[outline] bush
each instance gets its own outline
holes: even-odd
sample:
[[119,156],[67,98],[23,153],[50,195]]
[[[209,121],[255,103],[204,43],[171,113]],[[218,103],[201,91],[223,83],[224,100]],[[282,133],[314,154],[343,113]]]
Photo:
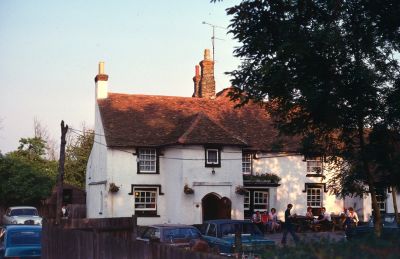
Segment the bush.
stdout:
[[368,238],[357,240],[336,242],[334,243],[327,240],[323,240],[318,242],[308,243],[301,243],[296,246],[290,247],[275,247],[274,249],[267,251],[263,254],[262,258],[286,258],[290,259],[297,258],[310,258],[314,259],[329,258],[335,259],[344,258],[399,258],[400,250],[400,239],[385,240],[377,239],[373,237]]

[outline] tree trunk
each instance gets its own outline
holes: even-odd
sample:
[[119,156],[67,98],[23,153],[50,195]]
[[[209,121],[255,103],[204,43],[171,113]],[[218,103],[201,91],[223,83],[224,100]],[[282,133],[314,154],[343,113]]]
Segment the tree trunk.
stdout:
[[64,173],[65,154],[66,138],[66,134],[68,130],[68,125],[64,126],[64,121],[62,121],[61,124],[61,140],[60,155],[58,171],[57,186],[57,194],[56,215],[56,224],[60,223],[61,214],[62,202],[63,185]]
[[363,166],[364,173],[366,173],[369,190],[371,196],[372,210],[373,208],[374,226],[375,234],[378,239],[381,235],[382,226],[381,223],[381,215],[379,206],[377,201],[376,194],[374,178],[369,166],[369,162],[365,155],[365,151],[364,128],[364,124],[362,120],[360,120],[358,124],[358,135],[360,143],[360,149],[361,159]]
[[392,197],[394,210],[396,222],[399,224],[400,224],[398,212],[397,201],[397,188],[394,186],[392,186]]

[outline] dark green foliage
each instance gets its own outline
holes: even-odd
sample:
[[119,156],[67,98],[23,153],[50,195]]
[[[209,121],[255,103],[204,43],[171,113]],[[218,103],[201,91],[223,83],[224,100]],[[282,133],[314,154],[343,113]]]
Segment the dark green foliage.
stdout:
[[18,150],[7,154],[0,157],[0,204],[5,206],[14,205],[38,205],[40,202],[48,197],[55,182],[56,177],[57,163],[56,161],[49,161],[42,158],[41,156],[45,154],[44,150],[45,142],[38,138],[28,139],[21,139],[21,144]]
[[94,137],[94,132],[91,130],[84,130],[79,133],[73,130],[74,136],[67,141],[66,153],[65,166],[65,174],[64,178],[66,182],[81,188],[85,188],[85,175],[88,159],[93,145]]
[[371,160],[371,155],[368,135],[371,130],[382,124],[389,131],[399,132],[400,118],[399,108],[400,86],[399,64],[396,55],[400,49],[400,0],[352,0],[346,1],[326,0],[322,1],[302,0],[251,1],[247,0],[227,10],[228,14],[232,16],[230,31],[241,44],[233,53],[243,61],[238,69],[229,73],[233,76],[232,85],[239,88],[232,96],[244,105],[251,99],[261,101],[269,100],[266,106],[280,131],[286,134],[296,134],[303,137],[303,153],[320,153],[329,155],[341,170],[330,183],[331,190],[338,194],[364,194],[367,190],[371,193],[373,210],[377,211],[375,224],[378,235],[379,230],[380,216],[375,193],[376,184],[380,179],[382,164],[376,159]]

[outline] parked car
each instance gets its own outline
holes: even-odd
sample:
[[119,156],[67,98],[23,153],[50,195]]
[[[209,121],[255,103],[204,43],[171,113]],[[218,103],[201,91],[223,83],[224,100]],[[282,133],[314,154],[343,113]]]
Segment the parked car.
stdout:
[[143,241],[148,243],[154,241],[174,245],[172,246],[187,247],[193,245],[196,241],[201,239],[201,235],[200,231],[196,228],[192,226],[187,225],[165,224],[161,224],[157,225],[153,225],[146,227],[142,234],[136,240]]
[[5,215],[3,217],[3,225],[16,224],[28,224],[41,225],[42,223],[42,218],[38,215],[38,211],[35,207],[25,206],[16,206],[14,207],[9,207],[6,211]]
[[[396,222],[394,213],[385,213],[387,214],[382,214],[382,230],[381,237],[385,239],[386,238],[400,238],[400,227],[398,223]],[[374,222],[372,217],[371,217],[367,224],[355,227],[350,228],[352,227],[346,229],[345,233],[348,240],[355,238],[360,238],[368,236],[373,236],[374,232]]]
[[242,252],[247,253],[257,254],[275,245],[275,242],[266,238],[256,225],[250,221],[246,220],[230,220],[224,219],[222,220],[210,220],[205,222],[201,227],[203,238],[208,243],[211,248],[217,248],[220,253],[229,255],[236,252],[235,241],[235,235],[237,232],[241,234]]
[[34,225],[8,225],[1,229],[0,230],[0,259],[11,258],[28,258],[32,259],[41,257],[41,235],[42,227]]

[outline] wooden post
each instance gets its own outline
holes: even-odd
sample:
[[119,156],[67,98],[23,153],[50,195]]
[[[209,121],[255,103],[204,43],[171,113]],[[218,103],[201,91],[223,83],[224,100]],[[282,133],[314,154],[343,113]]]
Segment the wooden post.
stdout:
[[57,195],[56,216],[56,224],[60,224],[61,212],[62,204],[63,186],[64,172],[65,154],[66,138],[66,134],[68,130],[68,125],[64,126],[64,122],[62,119],[61,124],[61,141],[60,154],[58,171],[57,184]]

